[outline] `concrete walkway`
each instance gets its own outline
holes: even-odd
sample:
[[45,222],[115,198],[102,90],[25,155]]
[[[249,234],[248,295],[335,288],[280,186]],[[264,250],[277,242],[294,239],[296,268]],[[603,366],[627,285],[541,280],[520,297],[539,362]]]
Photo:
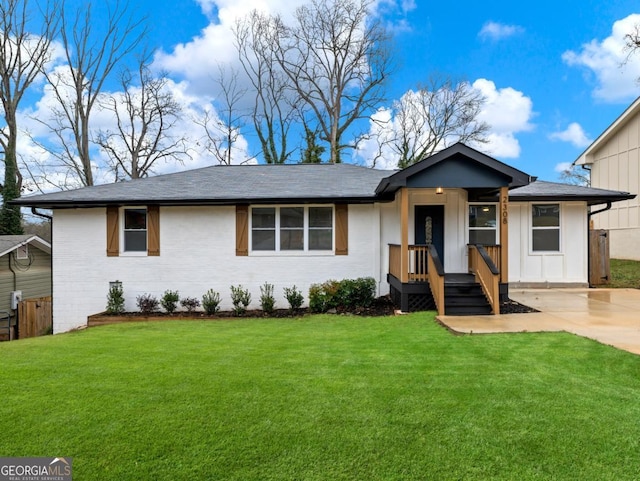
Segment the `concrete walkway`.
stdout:
[[539,313],[474,316],[438,316],[438,320],[455,332],[464,333],[542,332],[563,331],[569,332],[640,355],[640,290],[632,289],[511,289],[509,295],[511,299],[540,311]]

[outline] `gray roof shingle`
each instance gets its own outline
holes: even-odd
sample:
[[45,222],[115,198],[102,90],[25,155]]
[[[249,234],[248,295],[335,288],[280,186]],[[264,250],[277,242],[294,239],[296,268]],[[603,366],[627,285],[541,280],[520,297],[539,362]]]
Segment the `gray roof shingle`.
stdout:
[[14,250],[20,246],[29,243],[34,243],[39,248],[45,252],[50,253],[50,244],[37,236],[30,234],[26,234],[22,235],[4,235],[0,236],[0,257]]
[[635,194],[624,192],[574,185],[537,180],[525,186],[513,189],[509,193],[510,200],[515,201],[547,200],[551,201],[556,200],[573,200],[586,201],[591,205],[613,201],[625,200],[635,198]]
[[347,164],[292,164],[284,165],[215,166],[118,183],[101,185],[73,190],[30,196],[18,199],[15,204],[48,208],[64,207],[99,206],[110,204],[132,204],[150,202],[167,205],[229,204],[241,202],[261,202],[292,201],[309,202],[327,200],[342,200],[356,202],[371,202],[376,199],[375,190],[382,179],[390,175],[394,171],[385,171]]
[[[28,196],[13,201],[18,205],[49,208],[85,207],[113,205],[138,205],[148,203],[164,205],[230,205],[239,203],[346,202],[370,202],[393,199],[393,192],[376,194],[376,189],[397,171],[379,170],[347,164],[290,164],[286,165],[215,166],[124,182],[87,187],[75,190]],[[590,205],[635,198],[634,194],[544,181],[535,181],[525,186],[512,189],[509,196],[512,201],[531,201],[576,200],[587,201]]]

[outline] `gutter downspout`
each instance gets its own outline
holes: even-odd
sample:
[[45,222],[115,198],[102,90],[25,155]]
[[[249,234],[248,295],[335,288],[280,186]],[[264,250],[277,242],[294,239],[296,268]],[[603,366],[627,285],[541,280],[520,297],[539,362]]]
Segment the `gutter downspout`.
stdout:
[[[610,210],[612,207],[612,203],[613,202],[609,201],[606,203],[606,207],[595,211],[588,212],[588,216],[587,220],[588,226],[587,232],[588,232],[588,240],[587,244],[588,250],[588,276],[590,280],[591,264],[591,254],[590,256],[591,248],[591,237],[589,233],[591,229],[591,219],[593,215],[601,213]],[[589,288],[593,287],[589,281]]]
[[53,216],[52,216],[38,212],[36,207],[31,207],[31,213],[37,216],[48,220],[51,224],[51,243],[50,266],[50,275],[51,297],[52,301],[51,318],[51,331],[53,334],[53,315],[54,317],[53,310],[53,267],[52,263],[53,257]]
[[32,214],[49,220],[50,221],[54,220],[53,219],[53,217],[49,215],[38,212],[36,207],[32,207],[31,210]]
[[[13,291],[17,291],[17,274],[11,265],[11,260],[13,256],[14,252],[10,252],[8,255],[8,266],[13,275]],[[20,338],[19,332],[18,311],[17,308],[13,313],[16,321],[15,328],[15,338],[18,339]],[[9,325],[11,324],[10,318],[8,319]],[[11,306],[8,307],[11,308]]]

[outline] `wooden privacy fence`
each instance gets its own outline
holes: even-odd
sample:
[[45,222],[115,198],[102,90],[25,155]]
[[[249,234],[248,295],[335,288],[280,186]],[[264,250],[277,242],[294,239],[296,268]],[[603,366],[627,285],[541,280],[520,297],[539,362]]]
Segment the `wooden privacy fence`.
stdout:
[[589,286],[597,286],[609,284],[610,278],[609,239],[609,234],[608,230],[589,230]]
[[50,333],[52,328],[52,297],[45,297],[23,300],[18,305],[18,335],[19,339],[39,336]]

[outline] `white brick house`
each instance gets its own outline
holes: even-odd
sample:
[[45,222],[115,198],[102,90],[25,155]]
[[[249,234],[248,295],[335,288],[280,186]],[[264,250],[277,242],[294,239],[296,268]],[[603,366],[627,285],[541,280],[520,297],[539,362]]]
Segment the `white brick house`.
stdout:
[[509,285],[588,285],[587,260],[588,206],[632,198],[626,193],[535,181],[528,175],[459,143],[401,172],[383,171],[350,165],[289,165],[217,166],[132,181],[22,198],[19,205],[53,209],[53,270],[54,332],[62,332],[87,324],[87,316],[104,311],[110,281],[122,281],[128,310],[135,310],[135,298],[145,292],[160,297],[165,290],[179,290],[182,296],[201,297],[209,288],[221,292],[224,309],[230,308],[229,285],[241,284],[250,289],[254,300],[259,297],[259,287],[266,282],[274,284],[279,306],[287,306],[281,290],[295,284],[306,295],[310,284],[331,279],[374,277],[379,295],[391,294],[403,310],[423,307],[425,298],[441,312],[468,312],[443,295],[446,283],[480,281],[488,311],[498,312],[498,296],[507,297]]

